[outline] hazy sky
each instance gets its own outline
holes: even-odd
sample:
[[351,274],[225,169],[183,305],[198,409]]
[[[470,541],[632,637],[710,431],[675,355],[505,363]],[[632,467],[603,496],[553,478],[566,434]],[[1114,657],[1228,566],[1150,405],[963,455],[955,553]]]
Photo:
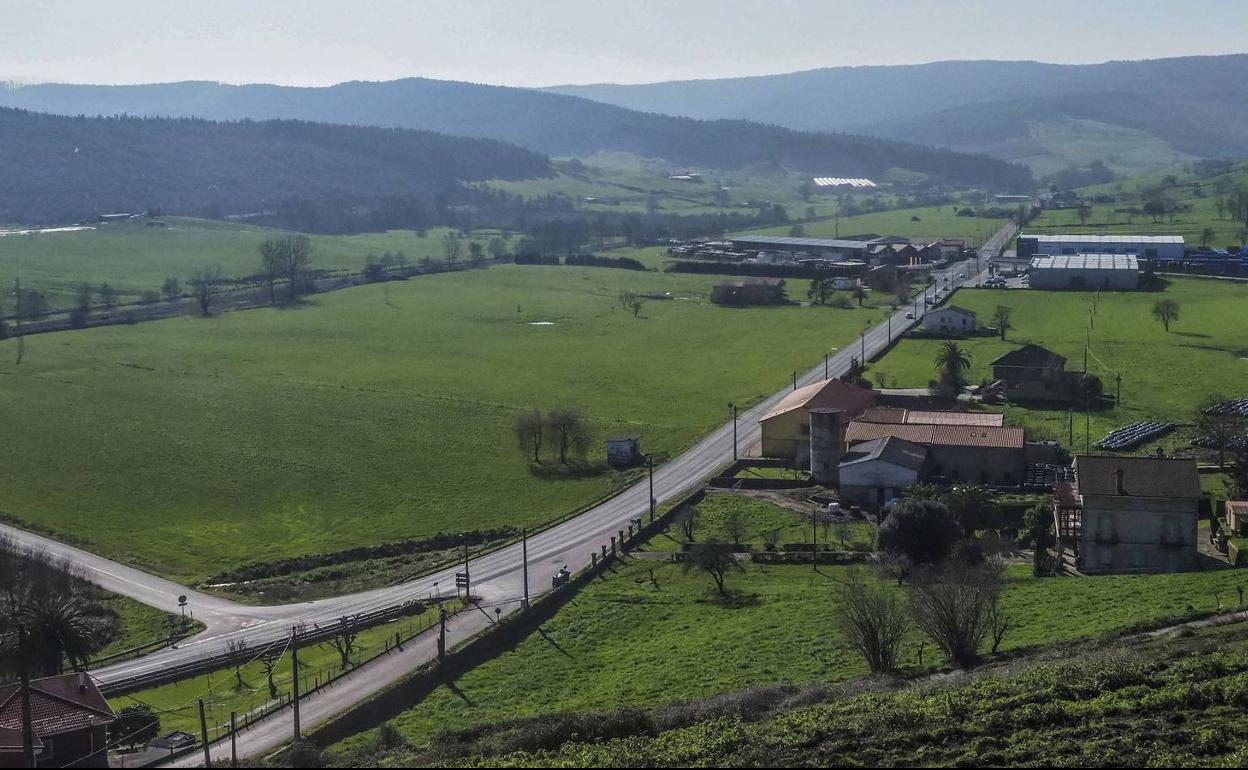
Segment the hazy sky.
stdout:
[[317,85],[356,79],[378,80],[417,76],[525,86],[593,82],[632,82],[772,73],[839,65],[914,63],[950,59],[1030,59],[1070,63],[1248,51],[1248,0],[1045,0],[1036,4],[999,0],[319,0],[0,0],[0,79],[100,83],[132,83],[191,79]]

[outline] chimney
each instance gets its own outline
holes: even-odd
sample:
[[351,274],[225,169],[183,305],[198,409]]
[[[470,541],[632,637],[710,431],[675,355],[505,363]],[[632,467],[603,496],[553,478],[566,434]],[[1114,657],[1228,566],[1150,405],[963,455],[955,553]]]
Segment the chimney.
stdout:
[[1116,490],[1118,495],[1127,495],[1124,484],[1124,470],[1120,467],[1114,471],[1116,482]]
[[78,675],[78,690],[79,694],[86,694],[87,690],[87,677],[86,673],[80,671]]

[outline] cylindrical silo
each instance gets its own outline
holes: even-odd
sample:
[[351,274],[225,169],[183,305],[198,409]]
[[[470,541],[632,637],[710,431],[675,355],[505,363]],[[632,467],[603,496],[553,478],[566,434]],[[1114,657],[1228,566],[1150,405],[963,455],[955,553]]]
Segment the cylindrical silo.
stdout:
[[838,469],[843,450],[842,420],[843,410],[831,408],[816,408],[809,411],[810,427],[810,468],[813,481],[822,485],[835,485],[838,480]]

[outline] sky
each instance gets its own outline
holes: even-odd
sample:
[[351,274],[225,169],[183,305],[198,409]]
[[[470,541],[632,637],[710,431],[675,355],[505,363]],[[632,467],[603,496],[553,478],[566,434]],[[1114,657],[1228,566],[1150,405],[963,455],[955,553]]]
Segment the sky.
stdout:
[[608,82],[632,83],[777,73],[831,66],[908,64],[951,59],[1028,59],[1064,63],[1248,52],[1248,3],[1243,0],[1046,0],[1040,4],[989,0],[275,0],[0,0],[0,80],[118,84],[191,80],[314,86],[353,80],[383,80],[415,76],[521,86]]

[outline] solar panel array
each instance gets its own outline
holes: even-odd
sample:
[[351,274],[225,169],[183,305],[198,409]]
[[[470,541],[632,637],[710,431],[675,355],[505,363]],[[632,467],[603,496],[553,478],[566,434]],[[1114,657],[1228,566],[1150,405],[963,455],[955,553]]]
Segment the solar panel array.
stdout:
[[815,177],[813,180],[818,187],[826,187],[849,186],[859,188],[867,188],[878,187],[875,182],[866,178]]

